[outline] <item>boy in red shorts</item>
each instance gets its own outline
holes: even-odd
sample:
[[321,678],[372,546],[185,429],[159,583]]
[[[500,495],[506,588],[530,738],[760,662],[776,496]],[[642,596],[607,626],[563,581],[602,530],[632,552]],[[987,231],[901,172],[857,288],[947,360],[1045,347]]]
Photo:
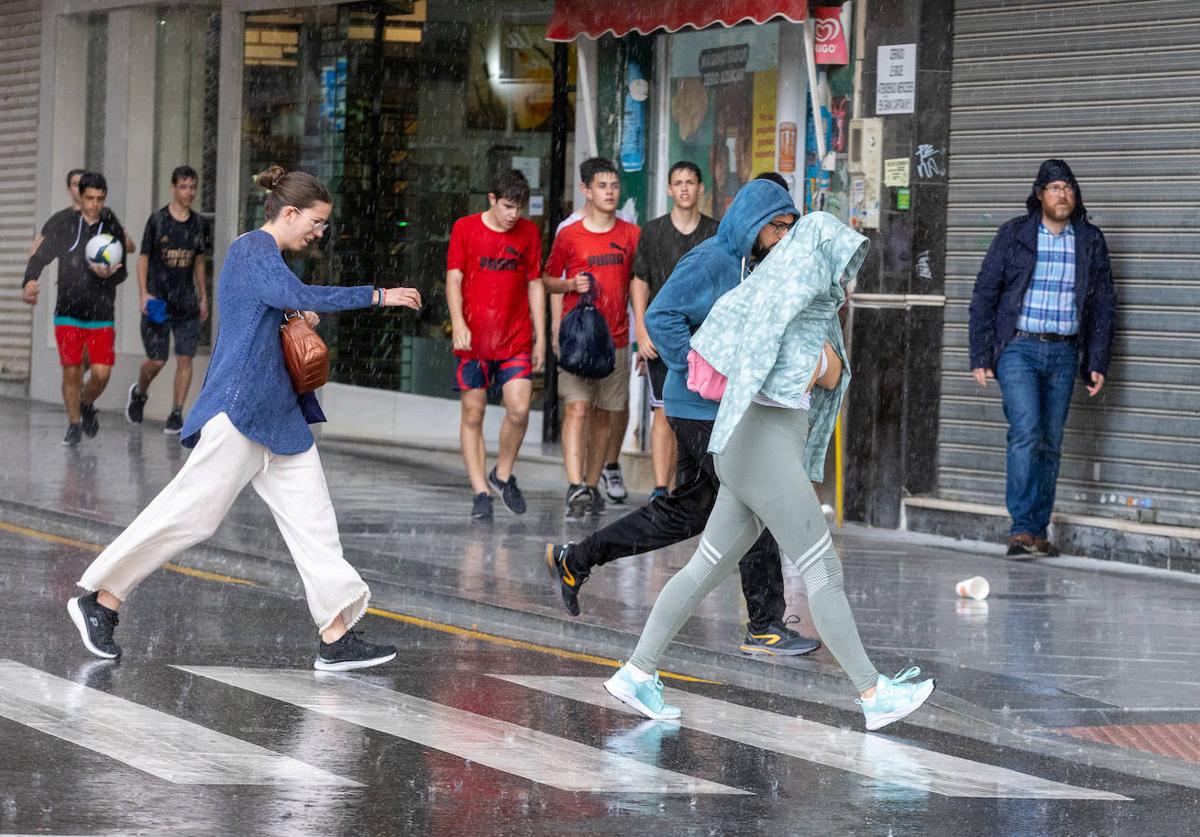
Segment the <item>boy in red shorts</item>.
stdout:
[[[510,512],[523,515],[527,507],[512,471],[527,428],[532,390],[531,373],[542,370],[545,353],[544,294],[541,283],[541,238],[536,225],[520,216],[529,198],[529,184],[520,172],[509,170],[496,175],[488,196],[489,210],[458,219],[452,228],[447,261],[447,300],[453,328],[453,346],[458,360],[455,387],[461,394],[460,436],[463,456],[474,494],[472,519],[490,520],[494,514],[490,489],[495,489]],[[489,390],[501,391],[506,413],[501,427],[497,464],[486,476],[486,450],[482,429]]]
[[[55,334],[63,372],[62,395],[69,422],[63,445],[73,446],[79,443],[83,434],[93,437],[98,432],[99,424],[94,403],[107,385],[115,359],[114,307],[116,287],[127,277],[124,259],[117,265],[104,266],[90,262],[85,256],[85,247],[93,236],[106,232],[122,243],[127,240],[126,233],[114,214],[104,207],[107,190],[105,178],[98,172],[85,172],[79,180],[81,207],[78,211],[56,214],[43,230],[43,239],[29,260],[22,285],[24,301],[34,306],[38,300],[40,273],[55,259],[59,260],[58,290],[54,316]],[[83,367],[85,351],[91,371],[85,384]]]

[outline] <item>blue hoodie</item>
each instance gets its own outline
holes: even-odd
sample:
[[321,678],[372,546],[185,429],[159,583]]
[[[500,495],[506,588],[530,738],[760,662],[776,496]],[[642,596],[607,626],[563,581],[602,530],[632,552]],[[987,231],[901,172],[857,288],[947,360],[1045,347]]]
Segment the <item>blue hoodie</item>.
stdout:
[[671,275],[648,308],[645,317],[646,328],[668,370],[663,396],[666,415],[676,418],[715,421],[720,402],[706,400],[687,388],[687,359],[692,334],[700,327],[716,300],[741,283],[744,261],[749,259],[758,234],[764,225],[777,215],[799,214],[788,192],[777,184],[767,180],[753,180],[740,189],[720,223],[716,235],[699,244],[680,259]]

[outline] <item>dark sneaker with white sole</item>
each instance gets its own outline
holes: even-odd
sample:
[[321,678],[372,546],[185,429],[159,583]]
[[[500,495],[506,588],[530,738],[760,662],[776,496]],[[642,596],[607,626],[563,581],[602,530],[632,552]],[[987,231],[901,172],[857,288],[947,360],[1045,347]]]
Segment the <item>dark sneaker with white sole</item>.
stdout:
[[144,415],[144,407],[147,399],[146,395],[140,392],[136,381],[129,388],[127,396],[127,403],[125,409],[125,415],[129,423],[136,424],[142,424]]
[[604,497],[597,487],[588,487],[589,497],[588,513],[592,516],[602,516],[606,514],[606,506]]
[[493,502],[490,494],[486,492],[481,492],[474,496],[471,516],[473,520],[484,521],[489,521],[493,519]]
[[558,587],[564,608],[572,616],[578,616],[580,612],[578,601],[578,590],[590,575],[586,572],[576,572],[571,569],[568,560],[573,544],[558,545],[551,543],[546,546],[545,555],[548,571]]
[[326,671],[347,671],[371,667],[393,660],[396,656],[396,648],[391,645],[377,645],[363,640],[361,631],[350,630],[338,640],[333,643],[320,642],[318,655],[314,663],[314,669]]
[[517,485],[515,475],[511,474],[507,481],[501,482],[498,478],[495,466],[486,477],[490,486],[494,488],[500,496],[506,508],[514,514],[520,515],[525,513],[527,509],[527,504]]
[[81,423],[69,423],[65,436],[62,441],[62,445],[74,447],[78,445],[82,438],[82,428]]
[[177,435],[181,432],[183,425],[183,418],[181,410],[175,409],[170,414],[164,427],[164,434]]
[[121,655],[121,649],[112,638],[119,621],[117,612],[97,604],[98,592],[74,597],[68,601],[67,607],[70,618],[77,628],[85,646],[92,654],[105,659],[115,659]]
[[777,656],[798,656],[810,653],[818,649],[822,645],[819,641],[805,637],[789,627],[788,622],[800,620],[794,616],[782,623],[771,624],[765,631],[748,631],[744,641],[740,648],[742,653],[750,655]]
[[82,432],[90,438],[96,436],[100,427],[98,419],[97,411],[94,404],[81,404],[81,422]]
[[570,484],[566,492],[565,509],[564,519],[569,522],[580,522],[584,520],[589,512],[591,504],[591,496],[588,487],[582,484]]

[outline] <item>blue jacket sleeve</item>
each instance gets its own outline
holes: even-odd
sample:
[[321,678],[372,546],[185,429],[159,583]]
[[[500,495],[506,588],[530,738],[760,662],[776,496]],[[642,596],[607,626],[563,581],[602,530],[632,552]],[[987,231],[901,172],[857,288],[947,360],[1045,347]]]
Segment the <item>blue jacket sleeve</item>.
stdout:
[[1090,372],[1095,371],[1107,376],[1116,316],[1116,298],[1108,248],[1103,234],[1098,229],[1093,232],[1097,238],[1097,251],[1093,258],[1095,268],[1090,280],[1089,290],[1091,311],[1087,319],[1087,356],[1080,371],[1085,381],[1090,383]]
[[1008,235],[1005,228],[1001,227],[988,249],[976,279],[969,310],[969,352],[971,369],[993,369],[995,337],[995,320],[1003,282],[1004,262]]
[[281,309],[308,310],[319,312],[330,312],[369,307],[372,303],[374,287],[370,285],[350,286],[351,287],[309,285],[301,281],[287,266],[278,253],[269,246],[255,253],[256,275],[253,286],[255,297],[270,306]]
[[646,328],[660,356],[669,368],[683,374],[687,373],[687,360],[693,330],[701,325],[715,302],[711,274],[702,264],[692,263],[685,257],[678,264],[648,308],[645,317]]

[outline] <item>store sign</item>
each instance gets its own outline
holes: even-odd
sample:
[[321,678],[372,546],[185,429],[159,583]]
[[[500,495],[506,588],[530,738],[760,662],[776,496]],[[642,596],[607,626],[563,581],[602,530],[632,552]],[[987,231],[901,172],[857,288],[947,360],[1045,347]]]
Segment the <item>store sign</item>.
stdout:
[[878,47],[877,59],[876,115],[913,113],[915,108],[916,44],[886,45]]
[[849,60],[844,28],[842,24],[840,7],[814,7],[813,11],[814,21],[814,55],[816,64],[847,65]]
[[702,50],[699,59],[699,68],[703,86],[707,88],[728,84],[740,83],[744,80],[750,51],[749,44],[737,44],[739,45]]

